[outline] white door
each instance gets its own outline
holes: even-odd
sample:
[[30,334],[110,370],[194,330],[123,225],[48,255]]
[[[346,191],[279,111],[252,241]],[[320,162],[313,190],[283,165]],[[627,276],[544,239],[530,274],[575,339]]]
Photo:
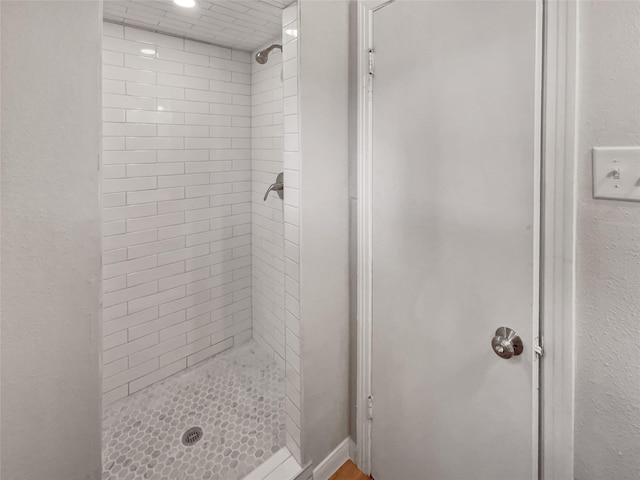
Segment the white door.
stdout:
[[[371,447],[372,476],[377,480],[520,480],[537,478],[538,398],[538,361],[534,352],[538,329],[538,278],[540,106],[540,68],[538,62],[541,33],[541,5],[534,1],[396,1],[374,11],[372,23],[374,57],[372,155],[373,352],[372,373],[373,413]],[[524,342],[522,355],[501,359],[491,347],[496,328],[504,326],[514,329]]]

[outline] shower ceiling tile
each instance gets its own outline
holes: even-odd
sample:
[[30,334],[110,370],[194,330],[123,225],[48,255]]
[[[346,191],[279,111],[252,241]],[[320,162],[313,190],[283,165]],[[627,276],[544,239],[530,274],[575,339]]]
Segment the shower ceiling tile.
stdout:
[[295,0],[196,0],[196,6],[192,9],[180,7],[174,4],[172,0],[104,0],[104,19],[132,26],[192,39],[240,50],[251,51],[255,50],[274,38],[281,36],[281,11]]

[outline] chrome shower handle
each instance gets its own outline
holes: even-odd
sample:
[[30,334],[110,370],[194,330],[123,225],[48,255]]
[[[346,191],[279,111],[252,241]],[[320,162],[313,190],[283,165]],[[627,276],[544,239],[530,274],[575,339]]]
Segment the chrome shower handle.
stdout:
[[264,197],[264,201],[266,201],[268,197],[269,194],[272,190],[278,192],[278,194],[282,199],[282,196],[281,192],[283,191],[284,187],[282,183],[275,183],[270,185],[266,192]]
[[283,171],[276,176],[276,182],[270,185],[267,190],[264,197],[264,201],[266,201],[270,192],[275,191],[277,192],[280,199],[283,199],[284,194]]

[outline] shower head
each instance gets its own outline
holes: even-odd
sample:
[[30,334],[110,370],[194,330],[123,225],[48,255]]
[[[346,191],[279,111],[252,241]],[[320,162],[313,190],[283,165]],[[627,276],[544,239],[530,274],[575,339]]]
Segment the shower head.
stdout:
[[277,44],[274,44],[258,52],[255,57],[257,62],[260,64],[266,64],[268,60],[269,53],[274,49],[277,48],[281,50],[282,52],[282,46]]

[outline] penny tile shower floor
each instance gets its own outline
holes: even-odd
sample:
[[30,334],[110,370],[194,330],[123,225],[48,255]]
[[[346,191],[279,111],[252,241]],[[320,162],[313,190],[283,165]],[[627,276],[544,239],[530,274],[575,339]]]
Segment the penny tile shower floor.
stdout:
[[[103,417],[103,480],[188,480],[203,479],[236,480],[242,478],[284,446],[284,373],[255,342],[251,341],[243,345],[223,353],[106,407]],[[203,429],[202,439],[193,446],[185,447],[181,442],[183,433],[188,429],[197,426]]]

